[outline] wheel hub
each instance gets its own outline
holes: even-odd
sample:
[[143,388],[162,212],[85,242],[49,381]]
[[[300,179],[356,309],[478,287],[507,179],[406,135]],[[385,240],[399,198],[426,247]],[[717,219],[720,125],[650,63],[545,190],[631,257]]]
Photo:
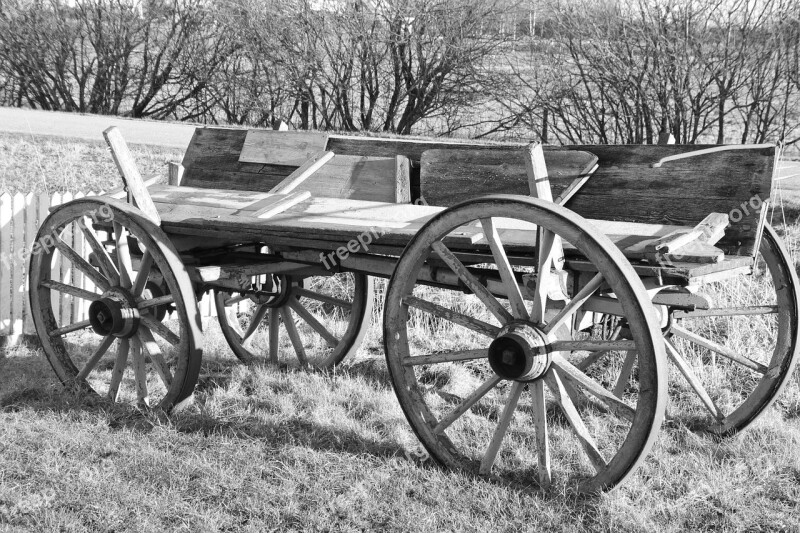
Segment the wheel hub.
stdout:
[[519,381],[530,381],[540,378],[549,368],[551,359],[548,347],[547,338],[541,331],[527,323],[512,323],[503,328],[500,334],[490,345],[488,349],[488,358],[490,365],[496,374],[505,379]]
[[101,336],[113,335],[121,338],[130,338],[135,334],[139,326],[140,314],[134,297],[130,292],[120,287],[114,287],[103,294],[99,299],[92,302],[89,307],[89,321],[94,331]]

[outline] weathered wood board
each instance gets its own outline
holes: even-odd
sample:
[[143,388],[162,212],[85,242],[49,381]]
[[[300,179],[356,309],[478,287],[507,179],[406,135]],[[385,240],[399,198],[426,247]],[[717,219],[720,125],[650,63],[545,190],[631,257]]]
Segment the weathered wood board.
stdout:
[[[420,181],[422,198],[431,205],[448,206],[483,195],[500,193],[530,195],[523,148],[510,149],[478,150],[458,148],[454,149],[434,149],[423,152],[421,159]],[[544,154],[553,198],[557,197],[577,178],[588,174],[596,165],[598,158],[590,152],[557,150],[549,150]]]
[[313,154],[325,149],[327,141],[327,135],[323,133],[313,132],[279,131],[261,130],[247,130],[238,162],[290,166],[299,167]]
[[[260,219],[255,216],[269,202],[279,203],[285,200],[288,195],[164,186],[151,187],[151,194],[162,218],[164,228],[167,232],[204,238],[227,239],[232,243],[263,242],[277,242],[302,248],[310,242],[328,241],[333,249],[363,237],[372,244],[396,249],[398,254],[425,222],[445,208],[439,207],[314,197],[293,205],[267,219]],[[590,221],[596,228],[605,233],[623,250],[636,242],[664,235],[681,228],[671,226]],[[535,227],[523,222],[503,218],[495,220],[501,239],[510,251],[529,254],[535,247]],[[460,228],[445,241],[460,250],[489,248],[479,225]],[[627,253],[631,259],[640,260],[643,254]],[[574,248],[566,244],[565,249],[574,252]],[[697,256],[702,261],[704,249]],[[687,254],[686,261],[692,261],[691,255]],[[213,241],[217,247],[220,241]]]
[[[185,168],[182,185],[200,188],[268,192],[318,153],[325,150],[326,134],[311,132],[282,132],[259,130],[250,131],[216,128],[198,128],[182,161]],[[410,201],[409,175],[398,175],[396,157],[354,156],[338,154],[297,187],[298,191],[308,191],[315,195],[392,202],[404,199]]]
[[[769,198],[776,149],[762,147],[710,154],[667,162],[655,169],[652,165],[664,157],[709,148],[701,145],[646,145],[609,146],[593,145],[589,146],[545,147],[546,156],[553,150],[574,150],[593,153],[599,158],[599,167],[568,204],[569,208],[588,218],[683,226],[694,226],[711,212],[729,213],[732,224],[718,245],[726,254],[752,255],[764,209],[763,205]],[[245,131],[206,128],[197,131],[184,161],[187,171],[183,182],[190,186],[260,191],[268,191],[294,170],[295,166],[239,162],[246,135]],[[411,161],[411,196],[416,199],[420,193],[420,177],[417,166],[427,150],[468,149],[480,154],[497,150],[515,150],[525,145],[518,143],[499,144],[431,139],[383,138],[330,135],[324,148],[340,155],[356,155],[379,157],[407,156]],[[497,194],[510,191],[494,190]],[[304,132],[295,135],[311,135]]]

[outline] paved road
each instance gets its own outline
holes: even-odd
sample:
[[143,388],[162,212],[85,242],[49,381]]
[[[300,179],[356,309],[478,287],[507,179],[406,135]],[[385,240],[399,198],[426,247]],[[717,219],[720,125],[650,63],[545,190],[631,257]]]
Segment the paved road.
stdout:
[[119,128],[128,143],[151,145],[186,150],[196,126],[191,124],[129,119],[108,116],[92,115],[0,107],[0,131],[26,134],[59,136],[99,141],[103,141],[102,131],[113,125]]

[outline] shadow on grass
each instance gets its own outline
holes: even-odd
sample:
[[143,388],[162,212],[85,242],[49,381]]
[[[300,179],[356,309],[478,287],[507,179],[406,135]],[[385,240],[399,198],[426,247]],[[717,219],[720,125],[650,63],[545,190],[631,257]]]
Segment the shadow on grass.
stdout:
[[[286,447],[298,447],[316,451],[358,456],[367,455],[383,459],[401,459],[422,470],[448,471],[415,448],[411,449],[389,436],[384,437],[372,427],[360,432],[360,427],[317,422],[313,416],[287,416],[276,410],[274,402],[254,397],[245,389],[241,397],[232,398],[229,407],[217,399],[213,414],[204,402],[232,382],[232,370],[241,366],[236,360],[211,359],[204,363],[202,374],[195,392],[195,402],[175,412],[168,414],[158,410],[144,411],[130,405],[112,402],[99,396],[72,391],[57,382],[44,356],[0,358],[0,413],[30,411],[49,414],[62,414],[69,420],[93,420],[106,425],[113,431],[126,430],[145,435],[157,428],[165,428],[179,433],[204,437],[223,437],[247,442],[258,441],[278,455]],[[597,496],[560,492],[543,494],[536,483],[536,472],[519,472],[512,477],[489,478],[493,484],[529,497],[533,496],[543,501],[568,499],[571,506],[582,511],[583,516],[598,516]],[[391,387],[384,361],[377,359],[368,359],[342,366],[340,376],[357,377],[380,387]],[[460,472],[478,484],[488,479],[473,472]],[[276,369],[281,374],[298,373],[297,368]],[[7,376],[16,376],[12,383],[5,380]],[[37,376],[37,380],[23,378]]]

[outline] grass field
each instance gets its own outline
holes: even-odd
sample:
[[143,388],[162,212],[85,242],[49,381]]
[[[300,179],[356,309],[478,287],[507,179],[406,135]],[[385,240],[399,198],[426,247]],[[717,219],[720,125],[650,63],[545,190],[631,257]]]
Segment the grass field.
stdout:
[[[270,366],[250,368],[238,364],[214,323],[207,324],[204,367],[193,405],[170,416],[148,414],[69,393],[58,383],[41,351],[23,345],[0,352],[0,531],[507,531],[530,530],[583,531],[800,531],[800,383],[797,373],[775,406],[744,434],[721,442],[690,432],[684,417],[668,420],[651,455],[633,478],[613,492],[592,497],[556,493],[542,496],[534,486],[491,481],[439,468],[426,457],[398,407],[383,360],[378,304],[369,333],[358,356],[329,373]],[[14,191],[110,188],[119,183],[105,147],[43,138],[0,137],[0,187]],[[800,230],[796,199],[785,196],[785,216],[776,213],[775,223],[797,253]],[[181,158],[171,151],[134,149],[139,164],[148,171],[165,173],[165,161]],[[422,323],[414,334],[419,344],[445,339],[452,332],[429,329]],[[685,386],[675,380],[670,411],[682,411]]]

